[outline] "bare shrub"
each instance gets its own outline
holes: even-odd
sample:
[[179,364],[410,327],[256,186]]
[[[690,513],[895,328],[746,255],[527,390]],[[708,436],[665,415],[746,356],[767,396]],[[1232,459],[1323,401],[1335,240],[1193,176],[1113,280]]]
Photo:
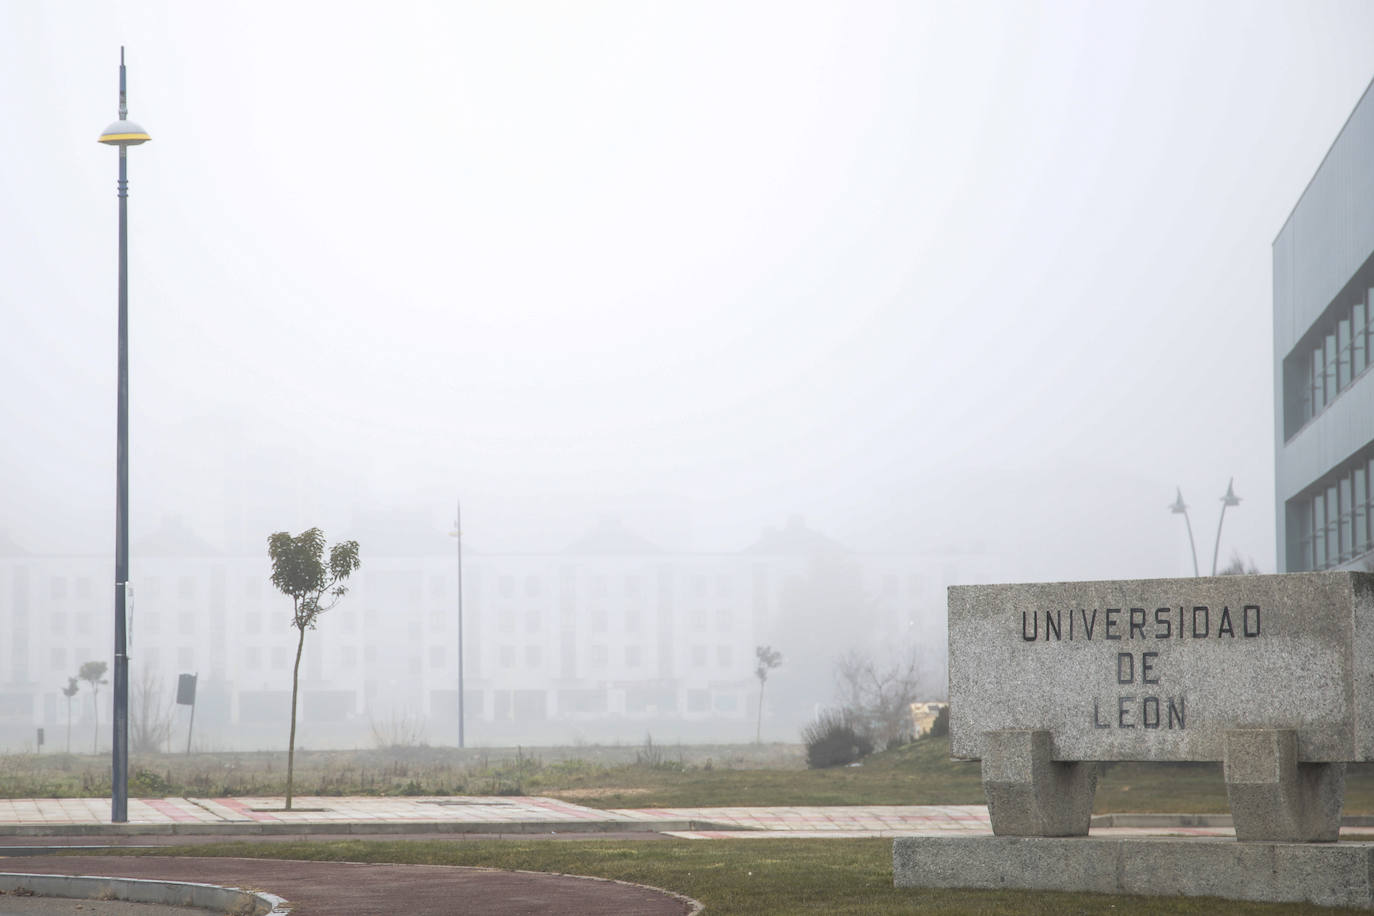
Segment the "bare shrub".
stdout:
[[815,720],[803,729],[802,738],[806,748],[807,763],[810,768],[822,768],[848,765],[873,752],[872,740],[856,725],[852,710],[823,710]]
[[420,717],[409,712],[398,712],[393,710],[391,714],[380,722],[369,717],[369,727],[375,747],[379,749],[416,748],[427,746],[427,736],[424,723]]
[[1216,575],[1255,575],[1260,573],[1252,557],[1243,557],[1238,550],[1233,550],[1231,557],[1226,566],[1218,571]]
[[161,752],[169,741],[174,720],[172,697],[164,694],[162,683],[153,672],[144,668],[133,684],[130,711],[130,749],[137,754],[149,754]]
[[948,737],[949,733],[949,706],[945,705],[940,707],[935,719],[928,732],[926,737]]
[[888,748],[910,740],[913,730],[910,705],[922,698],[922,669],[914,648],[879,662],[871,655],[854,649],[836,661],[835,674],[838,694],[851,724],[876,746]]
[[635,753],[635,765],[641,767],[657,770],[683,771],[687,768],[679,745],[678,759],[674,760],[665,753],[661,746],[654,744],[651,733],[646,733],[644,744]]

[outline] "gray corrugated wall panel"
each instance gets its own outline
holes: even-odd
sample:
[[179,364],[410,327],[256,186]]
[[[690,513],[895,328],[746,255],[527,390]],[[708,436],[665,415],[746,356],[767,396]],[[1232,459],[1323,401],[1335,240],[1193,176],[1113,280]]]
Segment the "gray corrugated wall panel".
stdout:
[[1290,338],[1293,315],[1291,287],[1292,275],[1291,267],[1292,239],[1285,232],[1274,242],[1273,249],[1273,399],[1274,423],[1273,433],[1274,465],[1276,472],[1275,492],[1276,558],[1276,572],[1287,572],[1286,521],[1282,491],[1277,479],[1277,469],[1283,467],[1284,439],[1283,411],[1285,402],[1284,393],[1283,362],[1287,352],[1281,342]]
[[1284,503],[1335,464],[1369,441],[1369,411],[1374,405],[1374,386],[1367,381],[1346,392],[1287,446],[1282,440],[1283,360],[1374,250],[1374,82],[1370,83],[1273,243],[1273,348],[1275,423],[1275,521],[1278,570],[1286,570]]
[[1329,470],[1369,443],[1372,435],[1371,420],[1374,416],[1374,375],[1367,374],[1351,387],[1340,393],[1339,397],[1290,441],[1284,450],[1283,459],[1276,467],[1276,488],[1280,506]]
[[1276,293],[1281,269],[1292,277],[1284,282],[1291,291],[1287,322],[1275,321],[1276,348],[1282,355],[1289,352],[1374,249],[1374,95],[1368,89],[1341,132],[1274,243]]

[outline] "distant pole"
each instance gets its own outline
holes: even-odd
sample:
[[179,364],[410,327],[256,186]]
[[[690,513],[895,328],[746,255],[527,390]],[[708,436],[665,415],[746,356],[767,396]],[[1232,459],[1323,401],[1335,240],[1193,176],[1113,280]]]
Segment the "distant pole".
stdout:
[[117,446],[115,593],[112,777],[111,822],[127,823],[128,735],[128,669],[126,615],[127,587],[129,579],[128,531],[128,300],[127,277],[127,147],[147,142],[150,138],[141,126],[127,120],[125,52],[121,46],[118,120],[107,127],[99,138],[99,142],[119,147],[118,195]]
[[191,704],[186,749],[186,755],[189,756],[191,752],[193,727],[194,725],[195,705]]
[[179,675],[176,701],[176,705],[189,705],[190,709],[186,747],[186,755],[189,756],[191,752],[198,678],[198,672],[194,674],[184,674]]
[[1234,477],[1228,481],[1228,487],[1226,492],[1221,498],[1222,504],[1217,531],[1212,568],[1212,575],[1216,576],[1221,532],[1224,521],[1226,507],[1239,505],[1241,499],[1234,494],[1233,487]]
[[464,673],[464,651],[463,586],[463,563],[461,509],[461,500],[456,505],[455,526],[454,530],[457,547],[457,597],[458,619],[457,663],[458,673],[458,712],[459,734],[458,745],[460,749],[465,747],[465,696]]
[[1176,500],[1169,508],[1173,514],[1183,514],[1190,544],[1190,548],[1194,569],[1195,578],[1200,576],[1197,560],[1195,543],[1186,506],[1181,495],[1181,488],[1176,488]]

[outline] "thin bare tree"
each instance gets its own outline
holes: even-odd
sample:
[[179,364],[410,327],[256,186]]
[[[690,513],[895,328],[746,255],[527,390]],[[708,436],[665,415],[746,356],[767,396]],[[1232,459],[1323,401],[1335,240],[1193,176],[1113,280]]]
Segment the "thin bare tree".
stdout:
[[156,753],[162,750],[170,737],[174,717],[170,700],[164,694],[162,684],[151,670],[144,668],[133,686],[130,721],[130,748],[136,753]]
[[68,684],[62,691],[67,700],[66,745],[66,753],[70,754],[71,750],[71,732],[72,710],[72,700],[79,691],[79,678],[75,676],[69,677]]
[[766,645],[756,646],[756,666],[755,673],[760,683],[760,689],[756,730],[756,743],[761,743],[761,722],[764,698],[764,690],[767,678],[771,670],[780,666],[782,662],[782,656],[780,652]]
[[93,724],[93,753],[98,753],[99,724],[98,719],[98,687],[109,682],[103,679],[108,667],[106,662],[93,660],[82,664],[77,676],[90,684],[92,692]]

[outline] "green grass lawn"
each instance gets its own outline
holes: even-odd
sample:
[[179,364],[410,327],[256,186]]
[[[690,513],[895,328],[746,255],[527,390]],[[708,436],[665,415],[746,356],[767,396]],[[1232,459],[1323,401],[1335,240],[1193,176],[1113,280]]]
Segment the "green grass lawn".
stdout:
[[[858,766],[809,771],[803,765],[801,747],[793,745],[594,747],[524,750],[405,748],[388,751],[316,752],[297,753],[296,795],[547,795],[598,808],[655,807],[984,804],[978,763],[950,760],[948,739],[932,738],[868,757]],[[285,754],[264,752],[251,754],[160,755],[136,758],[131,765],[130,793],[133,797],[251,795],[283,795]],[[1103,768],[1094,805],[1097,812],[1158,812],[1225,813],[1228,809],[1220,764],[1117,763]],[[65,755],[0,757],[0,797],[108,796],[108,757]],[[1374,813],[1374,765],[1349,766],[1344,810],[1348,813]]]
[[[897,889],[892,886],[891,839],[656,841],[446,840],[403,842],[377,839],[332,843],[270,844],[239,843],[160,850],[161,854],[234,856],[476,866],[597,876],[657,886],[701,900],[712,914],[1047,914],[1296,914],[1314,911],[1303,905],[1248,904],[1205,898],[1151,898],[1061,893]],[[725,749],[647,749],[631,757],[590,748],[459,757],[447,749],[412,749],[391,759],[382,754],[306,755],[297,785],[298,794],[543,794],[598,807],[697,807],[750,805],[983,804],[978,764],[949,760],[947,739],[928,739],[864,759],[862,766],[813,771],[800,766],[800,749],[783,745],[752,748],[752,755]],[[1122,764],[1108,766],[1099,781],[1096,811],[1223,812],[1228,808],[1219,764]],[[277,754],[145,759],[136,768],[144,794],[280,794],[282,769]],[[61,773],[66,780],[96,780],[79,766],[30,773],[0,761],[0,790],[15,797],[34,795],[35,782]],[[1374,812],[1374,768],[1350,768],[1346,811]]]
[[[852,805],[985,804],[978,763],[950,760],[948,738],[931,738],[871,756],[861,766],[822,770],[735,769],[717,770],[624,767],[612,771],[547,768],[527,781],[540,793],[599,808],[644,807]],[[1105,767],[1099,779],[1094,809],[1098,813],[1151,812],[1180,813],[1228,813],[1221,764],[1115,763]],[[1348,814],[1374,812],[1374,768],[1363,765],[1348,768],[1345,809]]]
[[[473,866],[595,876],[656,886],[692,897],[704,903],[710,916],[812,913],[882,916],[886,914],[1046,914],[1159,914],[1275,914],[1313,913],[1314,908],[1301,905],[1239,903],[1211,898],[1158,898],[1069,893],[900,889],[893,887],[892,840],[693,840],[627,841],[592,840],[571,843],[546,840],[359,841],[266,845],[243,843],[149,851],[140,854],[215,855],[283,859]],[[1323,915],[1363,911],[1322,908]]]

